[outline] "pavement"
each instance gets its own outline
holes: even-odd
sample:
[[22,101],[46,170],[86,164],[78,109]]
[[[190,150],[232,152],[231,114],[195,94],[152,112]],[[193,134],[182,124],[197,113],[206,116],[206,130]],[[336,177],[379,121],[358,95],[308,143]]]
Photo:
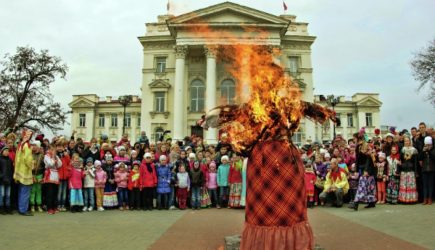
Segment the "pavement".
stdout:
[[[204,210],[138,211],[114,211],[74,213],[67,212],[51,215],[38,213],[32,217],[27,217],[16,215],[0,215],[0,249],[144,249],[167,250],[186,249],[192,250],[199,249],[224,249],[224,236],[240,234],[243,228],[244,210],[240,209],[202,209]],[[435,249],[435,206],[409,205],[380,205],[373,209],[365,209],[361,206],[360,210],[356,212],[347,208],[317,207],[308,211],[309,220],[314,232],[316,244],[325,249]]]

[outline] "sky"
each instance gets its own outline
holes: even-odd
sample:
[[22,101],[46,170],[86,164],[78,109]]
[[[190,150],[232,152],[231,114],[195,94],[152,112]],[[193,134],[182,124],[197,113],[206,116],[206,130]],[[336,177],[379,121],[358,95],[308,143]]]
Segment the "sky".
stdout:
[[[426,46],[435,36],[435,16],[432,12],[435,8],[435,0],[358,0],[286,0],[287,14],[297,15],[297,21],[309,23],[308,30],[309,34],[317,37],[312,47],[312,60],[315,94],[329,94],[350,96],[358,92],[378,92],[383,103],[381,110],[381,125],[397,126],[399,129],[412,127],[423,121],[435,127],[435,109],[425,98],[425,92],[417,92],[418,82],[413,79],[409,63],[414,54]],[[137,37],[145,34],[145,23],[156,22],[158,15],[166,14],[167,0],[126,0],[122,1],[106,0],[89,1],[85,0],[0,0],[0,56],[15,53],[17,46],[31,46],[38,50],[48,49],[50,54],[61,57],[69,68],[66,81],[61,79],[56,81],[51,89],[55,99],[67,110],[74,94],[96,94],[100,96],[118,96],[127,94],[140,95],[142,60],[142,49]],[[170,0],[171,14],[178,15],[223,2],[216,0],[189,1],[185,0]],[[233,0],[232,2],[251,7],[276,15],[284,14],[282,0]],[[70,130],[69,125],[65,125],[66,134]]]

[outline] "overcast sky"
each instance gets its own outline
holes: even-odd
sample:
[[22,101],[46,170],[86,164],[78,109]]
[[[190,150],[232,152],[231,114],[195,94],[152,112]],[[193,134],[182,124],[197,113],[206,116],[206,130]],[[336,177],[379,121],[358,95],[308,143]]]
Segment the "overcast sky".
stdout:
[[[415,52],[427,45],[429,41],[435,37],[435,1],[429,0],[287,0],[288,14],[297,15],[297,21],[309,23],[309,34],[318,37],[312,47],[312,57],[315,94],[333,94],[350,96],[357,92],[378,92],[383,103],[381,110],[381,124],[409,128],[423,121],[435,126],[435,110],[429,103],[424,101],[425,94],[415,92],[418,84],[412,77],[409,63]],[[151,1],[147,0],[101,1],[75,0],[0,0],[0,55],[15,52],[16,47],[28,45],[37,49],[49,49],[51,54],[61,57],[69,67],[67,81],[59,80],[53,85],[52,90],[56,98],[66,109],[74,94],[95,93],[100,96],[131,94],[140,95],[142,59],[142,49],[137,37],[145,34],[145,23],[157,21],[157,15],[166,13],[166,0]],[[282,0],[234,0],[233,2],[277,15],[284,14]],[[189,1],[185,0],[171,0],[172,12],[177,15],[223,2],[216,0]]]

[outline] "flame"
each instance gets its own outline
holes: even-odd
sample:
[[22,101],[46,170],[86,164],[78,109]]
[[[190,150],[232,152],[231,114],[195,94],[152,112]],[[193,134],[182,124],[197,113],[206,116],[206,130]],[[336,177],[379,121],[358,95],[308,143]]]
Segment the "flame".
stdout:
[[[204,22],[197,20],[199,25],[191,25],[192,33],[196,34],[202,39],[210,39],[206,43],[209,49],[216,49],[216,40],[222,42],[224,37],[224,44],[220,43],[218,48],[217,59],[226,66],[227,70],[236,81],[236,106],[222,106],[216,108],[221,110],[219,127],[227,133],[236,151],[240,152],[246,150],[260,140],[277,135],[279,129],[284,127],[293,132],[298,129],[300,121],[304,115],[304,110],[308,107],[316,119],[323,121],[331,116],[326,109],[319,112],[323,115],[317,114],[319,108],[306,105],[301,99],[301,92],[298,86],[289,75],[285,73],[282,65],[279,61],[281,51],[279,47],[266,44],[269,34],[263,30],[247,28],[242,35],[221,30],[212,29]],[[261,44],[252,44],[252,33],[256,33],[256,41]],[[261,41],[265,41],[262,45]]]

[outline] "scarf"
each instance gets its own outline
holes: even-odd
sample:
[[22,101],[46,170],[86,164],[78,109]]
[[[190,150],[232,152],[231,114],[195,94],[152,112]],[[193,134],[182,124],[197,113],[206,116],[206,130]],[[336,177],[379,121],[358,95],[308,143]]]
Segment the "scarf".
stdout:
[[147,168],[148,172],[152,173],[153,171],[153,167],[152,169],[151,163],[146,163]]

